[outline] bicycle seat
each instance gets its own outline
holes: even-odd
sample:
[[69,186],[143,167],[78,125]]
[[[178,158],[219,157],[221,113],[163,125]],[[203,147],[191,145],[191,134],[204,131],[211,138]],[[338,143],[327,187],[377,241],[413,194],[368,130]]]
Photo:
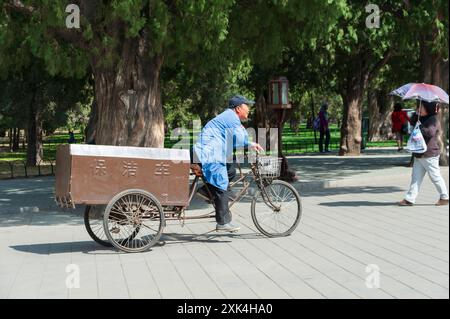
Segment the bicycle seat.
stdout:
[[197,164],[191,164],[190,167],[191,171],[194,175],[199,177],[203,176],[202,168]]

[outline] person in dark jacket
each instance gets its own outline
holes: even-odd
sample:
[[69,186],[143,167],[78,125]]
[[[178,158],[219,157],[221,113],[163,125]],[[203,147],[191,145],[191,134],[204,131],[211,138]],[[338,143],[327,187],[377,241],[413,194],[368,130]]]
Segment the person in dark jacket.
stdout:
[[417,196],[425,174],[427,173],[440,195],[440,200],[435,204],[439,206],[449,204],[449,196],[445,182],[440,172],[439,161],[440,152],[439,141],[439,136],[441,129],[439,120],[437,116],[437,104],[432,102],[422,102],[422,106],[420,107],[419,120],[421,124],[420,128],[427,146],[427,152],[420,154],[414,153],[414,160],[411,183],[409,189],[404,198],[399,204],[401,206],[410,206],[414,205]]
[[[318,116],[320,121],[319,129],[320,133],[319,144],[319,150],[321,153],[330,152],[329,148],[330,138],[329,122],[328,105],[325,101],[321,106]],[[324,137],[325,139],[325,149],[324,151],[323,147]]]

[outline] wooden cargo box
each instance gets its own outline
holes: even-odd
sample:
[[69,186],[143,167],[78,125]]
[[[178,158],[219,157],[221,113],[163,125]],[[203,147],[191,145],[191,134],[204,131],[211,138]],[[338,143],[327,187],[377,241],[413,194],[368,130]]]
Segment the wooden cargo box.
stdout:
[[87,204],[91,205],[106,204],[119,192],[129,189],[141,189],[150,192],[160,201],[163,206],[187,206],[189,198],[189,179],[190,159],[189,150],[115,146],[92,145],[80,144],[70,144],[58,146],[56,157],[56,174],[55,197],[57,203],[63,207],[75,207],[75,204]]

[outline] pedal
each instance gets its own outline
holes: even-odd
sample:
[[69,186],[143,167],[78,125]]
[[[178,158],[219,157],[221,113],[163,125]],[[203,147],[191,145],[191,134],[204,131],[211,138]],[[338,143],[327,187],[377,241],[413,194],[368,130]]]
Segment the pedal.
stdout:
[[110,232],[114,234],[116,234],[120,232],[120,229],[118,227],[114,227],[110,229]]

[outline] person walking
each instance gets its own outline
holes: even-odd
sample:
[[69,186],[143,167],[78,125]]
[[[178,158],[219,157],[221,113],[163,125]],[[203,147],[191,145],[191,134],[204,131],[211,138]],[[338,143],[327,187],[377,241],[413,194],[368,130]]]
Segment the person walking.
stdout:
[[[330,138],[329,124],[328,105],[325,101],[321,106],[318,116],[319,118],[319,130],[320,134],[319,143],[319,150],[321,153],[330,152],[329,148]],[[324,138],[325,136],[325,151],[323,147],[323,146]]]
[[399,151],[403,150],[403,145],[404,135],[408,135],[408,128],[409,118],[406,112],[407,111],[402,110],[402,106],[401,103],[395,103],[394,108],[394,110],[391,116],[392,124],[392,131],[395,135],[398,148],[398,152]]
[[432,102],[422,102],[423,105],[419,108],[419,118],[421,131],[427,146],[427,151],[424,153],[413,153],[414,157],[414,161],[410,186],[403,200],[399,202],[399,206],[410,206],[414,205],[424,177],[427,172],[429,176],[440,196],[439,200],[434,204],[440,206],[449,204],[449,197],[446,185],[440,171],[439,163],[440,149],[438,140],[441,129],[440,123],[437,114],[437,104]]

